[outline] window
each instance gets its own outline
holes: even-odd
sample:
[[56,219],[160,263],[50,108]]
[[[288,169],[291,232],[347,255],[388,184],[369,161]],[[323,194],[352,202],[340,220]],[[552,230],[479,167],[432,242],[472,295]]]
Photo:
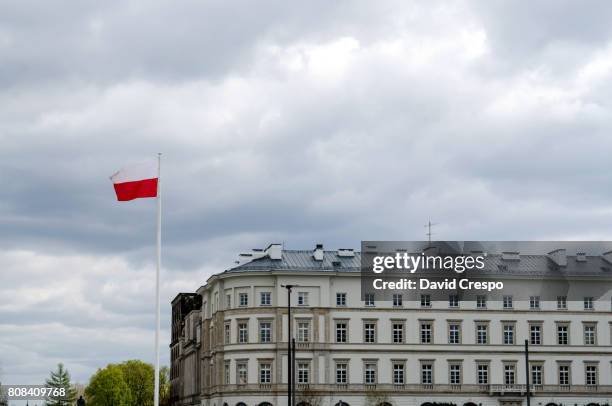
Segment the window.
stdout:
[[226,322],[224,325],[224,343],[226,344],[230,344],[230,340],[231,340],[230,336],[231,332],[231,326],[230,322]]
[[558,375],[559,385],[570,385],[570,366],[568,365],[561,365],[561,363],[558,367]]
[[374,322],[365,322],[364,325],[364,342],[367,343],[375,343],[376,339],[376,323]]
[[241,343],[247,343],[248,341],[248,323],[246,322],[239,322],[238,325],[238,342]]
[[403,385],[404,383],[404,363],[395,362],[394,364],[393,362],[393,383],[397,385]]
[[346,306],[346,293],[336,293],[336,306]]
[[271,304],[271,292],[261,292],[260,295],[260,305],[263,306],[270,306]]
[[585,368],[585,381],[586,385],[592,386],[597,385],[597,380],[598,382],[597,375],[597,365],[586,365]]
[[376,372],[376,365],[377,364],[369,362],[371,363],[365,363],[364,370],[364,380],[365,384],[375,384],[377,383]]
[[242,361],[237,364],[237,380],[238,384],[247,384],[248,380],[248,375],[247,362],[243,361]]
[[479,294],[476,298],[476,305],[477,309],[486,309],[487,305],[487,301],[486,296],[480,295]]
[[260,378],[259,382],[262,384],[267,384],[271,383],[271,375],[272,370],[271,363],[261,363],[260,366]]
[[529,303],[530,305],[530,309],[534,310],[540,308],[540,297],[538,296],[530,296]]
[[542,365],[536,364],[538,365],[531,365],[531,384],[536,385],[542,385],[542,369],[543,371]]
[[460,344],[461,340],[460,333],[460,327],[461,327],[459,323],[450,323],[448,326],[449,335],[448,340],[449,344]]
[[225,361],[224,366],[224,384],[229,385],[230,383],[230,361]]
[[542,343],[542,339],[541,335],[542,331],[542,326],[538,324],[533,324],[531,325],[530,326],[530,344],[533,345],[541,345]]
[[513,364],[505,364],[504,367],[504,384],[507,385],[514,385],[515,383],[515,365]]
[[506,345],[513,345],[515,342],[515,337],[514,333],[515,331],[515,327],[513,323],[508,323],[503,325],[503,344]]
[[298,378],[297,380],[299,384],[307,384],[309,383],[310,371],[310,364],[307,362],[298,362],[297,368],[298,374]]
[[449,307],[452,308],[458,308],[459,306],[459,296],[457,295],[449,295]]
[[433,382],[433,365],[430,363],[422,363],[421,366],[421,383],[424,384],[432,384]]
[[487,344],[488,342],[488,324],[485,323],[481,323],[476,325],[476,343],[479,344]]
[[272,326],[271,322],[267,321],[263,322],[260,322],[259,329],[260,342],[263,343],[267,343],[271,342],[272,330]]
[[297,304],[301,306],[307,306],[309,305],[308,298],[308,292],[298,292],[298,300]]
[[402,307],[403,305],[403,298],[402,294],[393,294],[392,301],[393,307]]
[[595,345],[596,343],[596,328],[595,324],[585,324],[583,325],[584,345]]
[[488,385],[489,369],[489,365],[487,364],[478,364],[477,367],[477,378],[478,384],[483,385]]
[[566,310],[567,308],[567,297],[565,296],[557,296],[557,309],[560,310]]
[[422,294],[420,297],[421,307],[431,307],[431,296],[427,294]]
[[392,325],[392,329],[393,343],[403,343],[403,341],[404,323],[394,322]]
[[341,322],[336,322],[336,342],[339,343],[346,343],[347,341],[347,322],[343,321]]
[[244,307],[248,306],[248,294],[246,293],[239,293],[239,305],[240,307]]
[[513,297],[511,296],[503,296],[503,309],[512,309],[513,307]]
[[430,322],[421,322],[420,329],[421,344],[428,344],[432,342],[432,323]]
[[375,303],[374,294],[368,293],[370,294],[365,294],[365,306],[375,306]]
[[449,368],[449,380],[451,385],[460,385],[461,383],[461,365],[457,364],[451,364]]
[[584,297],[584,310],[593,310],[593,297]]
[[557,344],[560,345],[568,345],[569,343],[569,325],[567,324],[558,324],[557,327]]
[[300,342],[309,342],[310,340],[310,322],[308,321],[298,321],[297,324],[297,341]]
[[226,296],[226,309],[231,309],[232,305],[231,296],[232,295],[228,294]]
[[336,365],[336,383],[339,384],[346,384],[347,382],[347,370],[348,370],[346,362],[337,362]]

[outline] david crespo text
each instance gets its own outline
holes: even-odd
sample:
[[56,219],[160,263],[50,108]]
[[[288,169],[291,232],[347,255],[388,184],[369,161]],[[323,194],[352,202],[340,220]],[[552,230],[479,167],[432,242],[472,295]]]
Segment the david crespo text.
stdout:
[[426,278],[421,278],[411,279],[404,278],[394,281],[386,281],[382,279],[374,279],[372,283],[374,289],[379,290],[467,290],[479,290],[486,291],[503,290],[504,284],[500,281],[471,281],[468,279],[448,279],[432,281]]

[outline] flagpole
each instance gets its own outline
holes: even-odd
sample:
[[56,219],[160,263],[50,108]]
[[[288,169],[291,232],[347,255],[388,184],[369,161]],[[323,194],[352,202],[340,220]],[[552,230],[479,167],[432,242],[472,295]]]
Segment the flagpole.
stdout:
[[156,322],[155,345],[155,363],[154,406],[159,406],[159,389],[160,355],[159,346],[160,324],[160,279],[161,257],[161,153],[158,153],[158,174],[157,197],[157,236],[156,240],[157,256],[156,279]]

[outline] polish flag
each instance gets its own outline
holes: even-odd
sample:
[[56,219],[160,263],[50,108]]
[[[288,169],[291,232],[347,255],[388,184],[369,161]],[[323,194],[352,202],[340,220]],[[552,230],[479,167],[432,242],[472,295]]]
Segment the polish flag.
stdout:
[[121,169],[110,177],[114,187],[118,201],[128,201],[140,198],[146,198],[157,197],[158,191],[158,164],[155,160],[132,165]]

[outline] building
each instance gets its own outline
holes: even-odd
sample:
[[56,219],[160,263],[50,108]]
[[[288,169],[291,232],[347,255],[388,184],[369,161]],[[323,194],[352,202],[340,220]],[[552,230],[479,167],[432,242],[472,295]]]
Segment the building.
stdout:
[[[570,255],[560,250],[548,255],[519,255],[490,257],[505,269],[509,281],[537,277],[538,269],[567,267],[567,278],[574,278],[571,270],[584,261],[596,261],[600,274],[575,276],[587,293],[579,302],[560,295],[555,301],[543,301],[535,294],[527,300],[514,300],[510,293],[494,300],[483,294],[474,301],[462,302],[460,297],[451,294],[446,300],[432,300],[427,296],[394,295],[391,301],[360,300],[360,253],[349,250],[325,251],[320,244],[313,250],[285,250],[277,243],[243,255],[238,266],[212,276],[195,294],[181,294],[173,301],[172,342],[172,381],[174,405],[239,406],[287,406],[287,290],[281,285],[296,284],[292,296],[292,331],[296,341],[296,402],[313,406],[335,406],[341,401],[353,406],[389,404],[393,405],[454,404],[458,406],[513,406],[525,404],[526,371],[530,376],[533,394],[531,401],[533,406],[612,404],[612,313],[610,292],[598,298],[588,297],[589,285],[611,282],[609,254],[601,256]],[[524,339],[530,340],[530,366],[525,370]]]
[[171,359],[170,377],[171,391],[171,404],[200,404],[200,374],[201,322],[202,296],[196,293],[179,293],[172,302],[171,341],[170,345]]

